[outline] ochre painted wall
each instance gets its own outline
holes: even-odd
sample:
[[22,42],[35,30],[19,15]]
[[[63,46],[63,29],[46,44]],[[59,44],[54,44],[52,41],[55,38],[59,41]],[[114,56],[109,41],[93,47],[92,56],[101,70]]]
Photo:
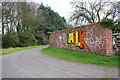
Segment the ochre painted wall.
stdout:
[[104,28],[106,29],[102,28],[102,26],[100,24],[96,23],[89,25],[85,25],[78,27],[70,29],[63,30],[54,32],[50,35],[50,41],[49,39],[50,46],[58,48],[65,48],[75,50],[79,50],[92,53],[96,53],[106,55],[113,55],[112,40],[112,30],[108,28]]

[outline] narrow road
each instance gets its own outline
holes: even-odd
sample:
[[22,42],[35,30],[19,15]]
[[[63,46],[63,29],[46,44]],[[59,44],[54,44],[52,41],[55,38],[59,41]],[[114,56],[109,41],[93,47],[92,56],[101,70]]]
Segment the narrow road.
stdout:
[[88,64],[81,63],[68,61],[60,59],[55,58],[47,55],[41,52],[40,50],[47,47],[42,47],[40,48],[28,49],[20,51],[7,55],[3,56],[2,59],[2,71],[3,69],[2,76],[4,78],[117,78],[118,76],[118,70],[117,68],[113,68],[100,66]]

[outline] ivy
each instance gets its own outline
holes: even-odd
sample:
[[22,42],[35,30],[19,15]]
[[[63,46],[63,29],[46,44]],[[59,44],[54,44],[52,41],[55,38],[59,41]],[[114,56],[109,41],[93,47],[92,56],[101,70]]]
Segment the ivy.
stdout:
[[114,31],[112,32],[120,32],[120,24],[117,24],[113,21],[115,20],[110,19],[106,18],[108,19],[104,19],[99,22],[100,24],[100,26],[101,24],[103,28],[110,28]]
[[102,26],[104,28],[108,28],[106,27],[112,28],[114,24],[114,21],[111,19],[104,19],[99,22]]

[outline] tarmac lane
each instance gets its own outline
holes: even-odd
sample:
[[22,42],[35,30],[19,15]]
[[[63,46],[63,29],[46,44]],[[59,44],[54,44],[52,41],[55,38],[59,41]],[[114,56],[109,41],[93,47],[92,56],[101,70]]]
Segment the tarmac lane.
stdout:
[[11,54],[2,56],[2,77],[5,78],[118,78],[118,68],[114,68],[101,66],[89,64],[86,64],[78,62],[74,62],[60,59],[49,56],[41,52],[42,49],[48,47],[39,47],[41,48],[36,48],[23,50],[12,53]]

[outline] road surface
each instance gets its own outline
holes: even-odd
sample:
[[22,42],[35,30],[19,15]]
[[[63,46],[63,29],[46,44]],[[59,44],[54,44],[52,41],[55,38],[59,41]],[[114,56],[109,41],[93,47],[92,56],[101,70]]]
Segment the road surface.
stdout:
[[45,54],[40,51],[42,49],[47,47],[42,47],[40,48],[28,49],[12,53],[13,54],[6,55],[2,57],[2,75],[3,78],[118,78],[118,70],[117,68],[113,68],[100,66],[88,64],[81,63],[77,62],[73,62],[60,59],[49,56]]

